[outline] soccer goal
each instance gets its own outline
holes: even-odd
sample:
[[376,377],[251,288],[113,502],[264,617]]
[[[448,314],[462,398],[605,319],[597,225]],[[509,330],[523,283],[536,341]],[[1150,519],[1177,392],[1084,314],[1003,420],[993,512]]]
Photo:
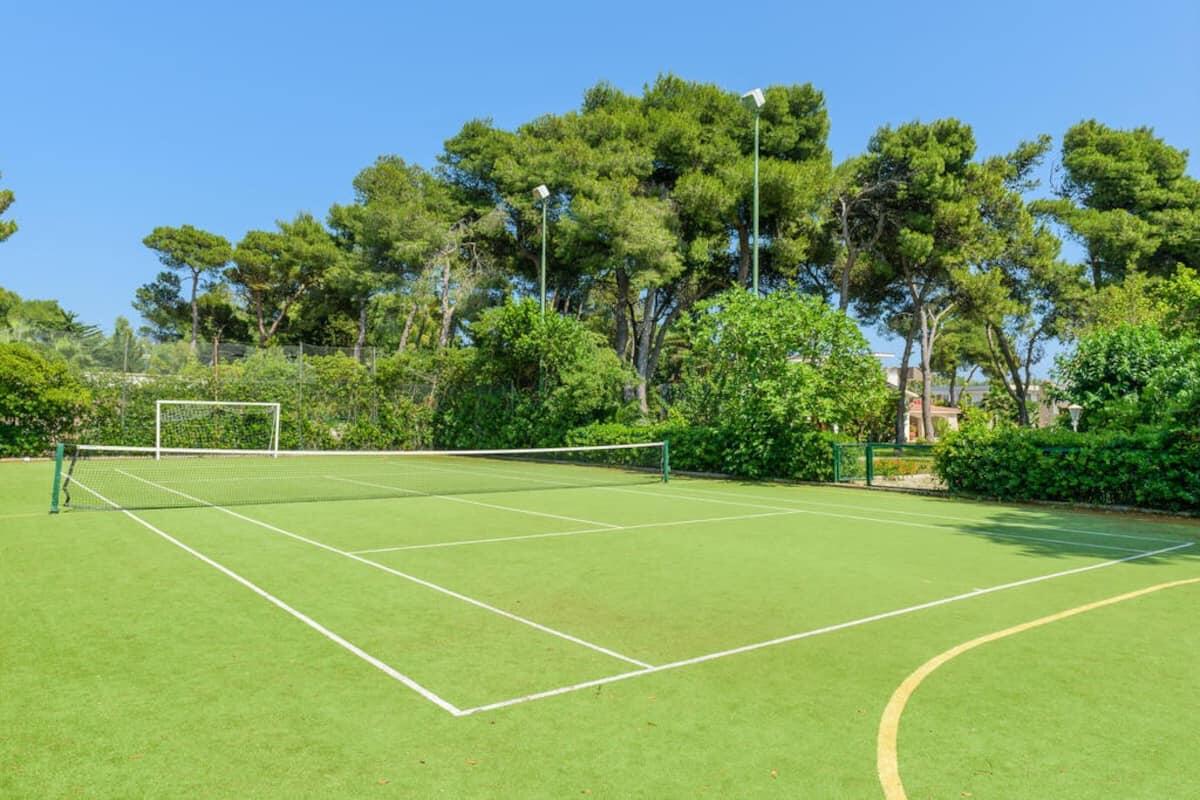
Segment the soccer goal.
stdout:
[[184,400],[160,400],[156,402],[155,423],[155,457],[159,459],[164,450],[224,451],[229,450],[266,452],[276,456],[279,450],[280,404],[267,402],[208,401]]

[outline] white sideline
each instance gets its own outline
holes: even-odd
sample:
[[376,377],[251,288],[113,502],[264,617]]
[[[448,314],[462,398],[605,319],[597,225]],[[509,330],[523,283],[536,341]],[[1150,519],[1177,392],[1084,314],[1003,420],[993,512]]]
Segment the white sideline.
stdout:
[[229,509],[117,469],[118,473],[197,503],[274,532],[354,560],[501,616],[616,659],[648,669],[649,664],[558,630],[549,627],[444,587],[332,546],[300,535]]
[[993,593],[1094,570],[1191,547],[1193,543],[1187,542],[1176,546],[1137,553],[1133,555],[1085,566],[997,585],[828,626],[699,656],[544,691],[461,710],[462,716],[504,708],[641,676],[680,668],[851,628]]
[[341,477],[326,474],[325,479],[360,485],[365,487],[389,490],[395,492],[456,502],[529,515],[556,519],[564,521],[575,522],[608,529],[614,529],[620,527],[614,524],[555,514],[494,504],[460,497],[452,495],[432,494],[417,490]]
[[78,480],[73,480],[75,484],[84,489],[106,504],[120,511],[144,527],[203,562],[214,568],[300,621],[309,627],[404,685],[444,710],[456,716],[462,716],[463,711],[404,674],[340,636],[232,570],[178,540],[132,512],[123,508]]
[[807,513],[802,509],[789,510],[752,514],[627,525],[605,528],[592,528],[523,535],[519,535],[468,540],[461,540],[350,551],[356,554],[365,554],[495,543],[599,533],[627,531],[641,529],[753,519],[785,515]]
[[761,500],[836,508],[867,510],[880,513],[922,517],[947,521],[958,521],[989,526],[1016,527],[1037,530],[1058,531],[1110,538],[1116,538],[1165,544],[1181,543],[1184,539],[1147,536],[1100,531],[1052,525],[968,518],[923,512],[913,512],[873,506],[869,507],[791,498],[771,498],[756,494],[747,495],[705,488],[689,487],[691,491],[730,497],[744,497]]
[[[884,523],[891,525],[946,530],[962,532],[961,528],[949,525],[853,515],[809,509],[794,509],[808,514],[835,518]],[[1134,548],[1100,544],[1075,540],[1066,540],[1006,533],[989,530],[988,535],[1015,540],[1067,545],[1084,548],[1131,553],[1141,552]],[[686,494],[678,490],[673,490],[672,495],[710,503],[762,509],[787,510],[783,507],[743,501],[720,500],[700,494]],[[611,491],[617,491],[642,495],[655,496],[648,492],[618,487],[601,487]]]
[[[1153,538],[1055,526],[1040,526],[1031,524],[926,515],[938,519],[965,521],[988,527],[1017,527],[1074,533],[1095,536],[1120,538],[1157,543],[1179,543],[1180,539]],[[450,471],[518,481],[577,488],[597,488],[609,491],[628,492],[648,495],[652,493],[618,486],[603,486],[597,487],[565,481],[506,475],[502,473],[478,470],[461,470],[426,466],[425,469]],[[1122,548],[1082,542],[1035,537],[991,531],[992,535],[1021,540],[1039,541],[1045,543],[1076,545],[1098,549],[1132,553],[1139,551],[1135,548]],[[939,525],[838,514],[831,512],[804,509],[804,513],[863,521],[885,522],[914,527],[938,528],[961,531],[959,527],[948,525]],[[695,487],[696,492],[763,499],[762,495],[738,495],[733,493]],[[781,502],[798,503],[836,507],[857,507],[785,498]],[[726,504],[781,510],[781,507],[742,502]],[[722,501],[691,495],[695,499],[707,499],[710,503]],[[879,513],[889,514],[894,512],[889,509],[880,509]],[[671,494],[680,495],[680,490],[672,489]],[[895,512],[914,516],[914,512]]]

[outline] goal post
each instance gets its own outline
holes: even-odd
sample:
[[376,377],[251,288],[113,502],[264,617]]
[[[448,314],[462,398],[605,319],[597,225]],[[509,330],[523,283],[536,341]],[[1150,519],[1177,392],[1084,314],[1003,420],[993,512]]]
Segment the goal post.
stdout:
[[277,457],[279,451],[280,429],[280,404],[275,402],[211,401],[189,400],[157,400],[155,406],[155,458],[160,460],[163,449],[246,450],[265,451]]

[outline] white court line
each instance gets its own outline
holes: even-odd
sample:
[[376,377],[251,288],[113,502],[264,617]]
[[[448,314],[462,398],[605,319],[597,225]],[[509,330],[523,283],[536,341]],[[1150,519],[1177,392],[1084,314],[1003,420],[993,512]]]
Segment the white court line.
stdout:
[[464,716],[499,709],[651,674],[685,667],[851,628],[993,593],[1094,570],[1191,547],[1193,543],[1187,542],[1176,546],[1138,553],[1134,555],[976,590],[824,627],[695,657],[588,681],[465,709],[460,713]]
[[[1093,536],[1122,538],[1157,543],[1179,543],[1180,539],[1153,538],[1055,526],[1044,526],[1022,523],[971,519],[921,514],[937,519],[965,521],[990,527],[1018,527],[1083,534]],[[507,475],[499,472],[450,469],[428,466],[428,469],[459,472],[522,482],[529,482],[573,488],[594,488],[620,492],[651,493],[618,486],[595,486],[566,481]],[[1022,536],[993,531],[993,535],[1016,539],[1024,539],[1049,543],[1079,545],[1121,552],[1139,552],[1134,548],[1111,547],[1080,542]],[[851,516],[813,510],[806,513],[864,521],[893,522],[900,525],[923,526],[920,523],[907,523],[896,520]],[[746,495],[701,488],[695,488],[699,492],[764,499],[761,495]],[[781,502],[803,503],[836,507],[844,507],[839,504],[820,503],[786,498]],[[960,527],[923,525],[929,527],[941,528],[962,532]],[[741,503],[747,507],[778,508],[750,503]],[[892,513],[891,509],[878,509],[879,513],[887,514]],[[915,512],[895,512],[913,516]],[[672,487],[671,495],[680,491]]]
[[72,482],[84,489],[106,504],[120,511],[157,535],[237,582],[356,656],[370,664],[444,710],[456,716],[462,716],[462,710],[384,662],[355,645],[232,570],[178,540],[132,512],[123,508],[76,479]]
[[450,495],[432,494],[422,491],[334,476],[324,476],[331,480],[360,485],[366,487],[382,489],[418,496],[468,504],[489,508],[530,515],[580,523],[607,529],[615,529],[621,527],[614,524],[555,514],[489,503]]
[[742,515],[648,523],[602,528],[579,529],[575,530],[468,540],[460,540],[350,551],[356,554],[365,554],[495,543],[599,533],[616,532],[652,528],[742,520],[806,513],[802,508],[789,510]]
[[1156,537],[1108,532],[1051,525],[959,517],[921,512],[904,511],[874,506],[862,506],[788,498],[772,498],[756,494],[748,495],[705,488],[688,486],[690,490],[704,493],[730,497],[745,497],[761,500],[857,510],[866,510],[879,513],[922,517],[952,521],[958,521],[990,526],[1018,527],[1028,529],[1068,532],[1102,537],[1117,538],[1167,544],[1182,543],[1184,539]]
[[[853,515],[808,509],[792,509],[813,515],[844,519],[875,522],[901,526],[945,530],[960,533],[964,533],[960,527],[919,522]],[[989,530],[988,535],[1015,540],[1067,545],[1077,547],[1110,551],[1132,553],[1142,552],[1134,548],[1099,544],[1076,540],[1065,540],[1006,533]],[[742,501],[720,500],[698,494],[685,494],[678,489],[671,491],[674,496],[698,500],[704,502],[752,508],[787,510],[783,507]],[[602,487],[608,490],[651,496],[662,496],[649,492],[617,487]]]
[[501,616],[616,659],[642,667],[649,667],[649,664],[534,621],[439,585],[321,542],[294,533],[273,525],[201,499],[117,469],[118,473],[216,510],[271,531],[362,563]]

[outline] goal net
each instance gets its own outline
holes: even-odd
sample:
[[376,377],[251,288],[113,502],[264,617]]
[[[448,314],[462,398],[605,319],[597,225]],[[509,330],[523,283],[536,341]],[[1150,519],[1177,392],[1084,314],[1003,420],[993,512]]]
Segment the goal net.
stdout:
[[247,450],[277,453],[279,448],[280,405],[276,403],[215,401],[161,400],[156,402],[155,445],[156,458],[165,450]]

